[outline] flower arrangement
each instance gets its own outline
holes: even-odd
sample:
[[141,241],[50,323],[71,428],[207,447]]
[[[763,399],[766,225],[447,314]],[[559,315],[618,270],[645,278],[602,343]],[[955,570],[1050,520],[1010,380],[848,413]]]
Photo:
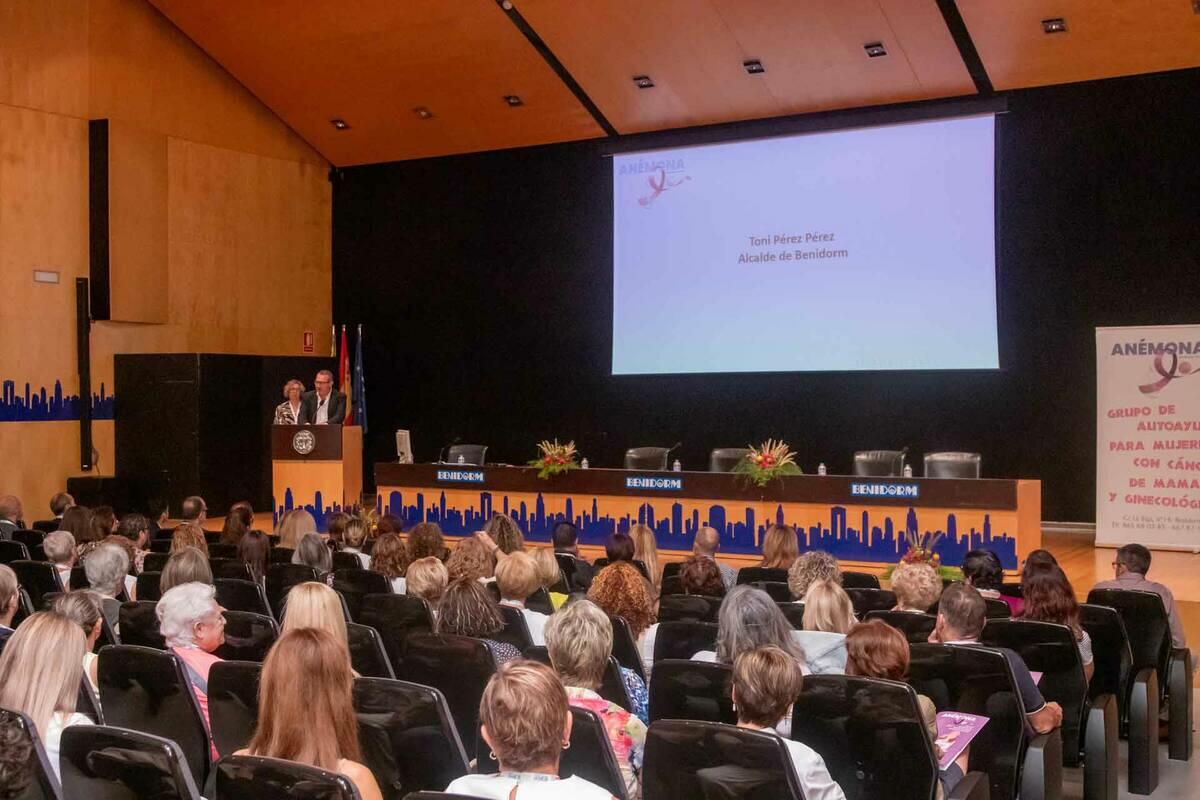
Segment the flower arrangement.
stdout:
[[769,439],[757,448],[751,447],[747,457],[735,467],[734,472],[745,476],[748,480],[761,487],[765,486],[772,480],[790,475],[799,475],[803,472],[796,463],[788,445],[782,441]]
[[539,457],[529,461],[528,466],[539,468],[538,478],[545,480],[551,477],[579,467],[576,457],[577,451],[573,440],[561,445],[556,438],[553,442],[545,440],[538,443]]
[[[906,531],[905,540],[908,546],[900,560],[901,564],[927,564],[933,567],[940,577],[952,581],[962,580],[961,568],[942,566],[939,555],[933,550],[945,535],[943,531],[929,532],[923,534],[916,531]],[[885,579],[890,579],[894,565],[886,570],[884,574]]]

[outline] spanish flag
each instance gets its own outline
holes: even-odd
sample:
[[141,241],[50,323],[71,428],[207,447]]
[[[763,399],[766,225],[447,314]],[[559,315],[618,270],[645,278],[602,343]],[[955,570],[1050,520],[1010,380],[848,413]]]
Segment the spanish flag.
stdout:
[[352,389],[351,368],[346,328],[344,324],[341,331],[340,352],[338,366],[338,386],[346,397],[347,414],[343,425],[354,425],[354,409],[352,395]]

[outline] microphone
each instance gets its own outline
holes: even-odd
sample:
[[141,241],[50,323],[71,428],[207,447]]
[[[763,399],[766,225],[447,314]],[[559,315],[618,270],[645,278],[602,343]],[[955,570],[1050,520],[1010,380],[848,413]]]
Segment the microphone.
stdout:
[[456,435],[450,442],[443,446],[443,447],[439,452],[437,463],[442,464],[446,463],[444,459],[447,450],[461,441],[461,436]]
[[671,453],[682,446],[682,441],[678,441],[668,449],[666,455],[669,457]]

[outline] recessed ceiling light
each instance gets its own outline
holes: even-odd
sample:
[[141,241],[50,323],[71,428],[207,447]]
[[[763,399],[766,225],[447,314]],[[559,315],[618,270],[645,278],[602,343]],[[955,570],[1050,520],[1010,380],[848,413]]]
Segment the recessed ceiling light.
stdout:
[[1042,20],[1041,23],[1044,33],[1049,34],[1067,32],[1067,25],[1064,18],[1051,18]]
[[413,109],[413,113],[419,118],[423,120],[431,119],[435,115],[426,107],[420,106]]
[[523,100],[517,95],[504,95],[504,101],[511,107],[515,107],[523,105]]
[[337,130],[341,131],[348,130],[350,127],[348,123],[344,120],[340,118],[334,118],[330,120],[331,125]]
[[864,45],[864,49],[869,58],[873,58],[882,57],[887,55],[886,47],[880,42],[872,42]]
[[632,78],[637,88],[644,89],[653,88],[655,85],[652,79],[646,75],[637,75]]
[[743,66],[748,74],[753,75],[765,73],[765,68],[759,59],[751,59],[743,61]]

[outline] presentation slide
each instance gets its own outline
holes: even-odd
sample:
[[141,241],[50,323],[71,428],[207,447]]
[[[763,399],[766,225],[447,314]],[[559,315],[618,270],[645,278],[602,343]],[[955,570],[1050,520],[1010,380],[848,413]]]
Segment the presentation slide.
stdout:
[[794,371],[981,369],[998,368],[994,238],[994,116],[973,116],[621,155],[613,157],[614,215],[613,374]]

